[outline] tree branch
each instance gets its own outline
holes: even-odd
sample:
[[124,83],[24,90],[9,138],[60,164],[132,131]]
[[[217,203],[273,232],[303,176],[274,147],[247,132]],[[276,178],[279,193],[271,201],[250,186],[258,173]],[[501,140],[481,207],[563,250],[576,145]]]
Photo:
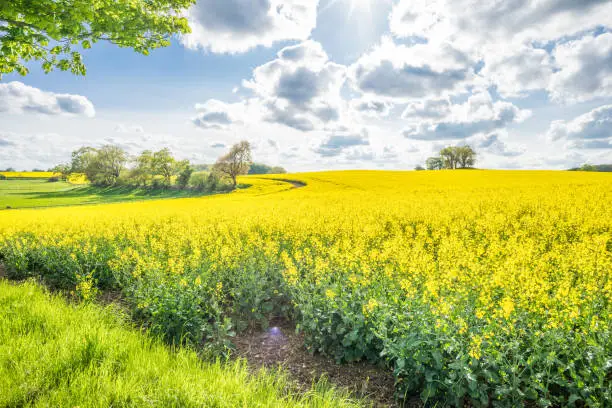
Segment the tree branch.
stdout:
[[41,29],[36,26],[32,24],[20,21],[8,19],[2,17],[0,20],[1,21],[5,22],[11,25],[17,25],[15,26],[25,27],[37,30],[37,31],[41,31]]

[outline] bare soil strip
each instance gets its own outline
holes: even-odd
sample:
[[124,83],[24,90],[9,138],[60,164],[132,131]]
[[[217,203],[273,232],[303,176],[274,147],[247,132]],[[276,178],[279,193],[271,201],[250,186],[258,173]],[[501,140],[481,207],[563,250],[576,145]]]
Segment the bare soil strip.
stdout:
[[295,332],[295,326],[286,321],[277,321],[272,323],[270,328],[266,331],[250,331],[240,334],[234,341],[237,357],[246,359],[251,366],[256,369],[261,367],[272,368],[281,367],[290,374],[291,378],[297,381],[302,388],[306,389],[310,388],[313,382],[325,376],[331,384],[347,389],[357,397],[366,398],[373,403],[373,407],[399,407],[394,398],[394,379],[391,372],[387,369],[381,368],[365,363],[357,363],[340,365],[331,359],[318,355],[311,355],[304,347],[303,337]]

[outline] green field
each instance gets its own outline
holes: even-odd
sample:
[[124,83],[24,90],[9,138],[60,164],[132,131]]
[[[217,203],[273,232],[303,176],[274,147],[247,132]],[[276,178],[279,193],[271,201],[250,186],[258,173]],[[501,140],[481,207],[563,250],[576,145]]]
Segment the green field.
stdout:
[[262,371],[256,374],[248,371],[246,365],[240,361],[232,363],[203,363],[194,352],[184,348],[173,351],[140,331],[131,328],[117,308],[99,306],[92,304],[69,305],[60,297],[47,295],[37,284],[31,282],[15,285],[0,280],[0,407],[48,406],[59,407],[124,407],[133,406],[166,407],[340,407],[358,406],[342,394],[320,383],[310,392],[299,394],[282,374]]
[[14,180],[0,180],[0,210],[24,208],[64,206],[69,205],[97,204],[156,199],[179,198],[198,196],[203,194],[188,190],[160,189],[156,190],[127,187],[109,187],[103,188],[86,185],[76,185],[65,182],[50,182],[45,179],[37,180],[33,179],[23,180],[12,179]]

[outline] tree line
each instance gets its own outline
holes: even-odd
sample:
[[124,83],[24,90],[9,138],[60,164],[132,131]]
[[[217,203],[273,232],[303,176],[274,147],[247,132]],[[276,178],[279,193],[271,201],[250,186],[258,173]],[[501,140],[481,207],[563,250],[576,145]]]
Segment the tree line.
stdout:
[[275,172],[282,173],[287,172],[282,168],[263,165],[253,165],[251,147],[248,141],[243,141],[230,148],[229,152],[220,157],[214,165],[194,165],[188,160],[177,160],[167,147],[158,151],[147,150],[134,157],[130,157],[126,151],[119,146],[107,145],[98,148],[86,146],[72,152],[70,163],[59,165],[50,170],[60,175],[60,179],[67,180],[73,173],[84,174],[92,185],[106,187],[120,185],[147,188],[170,188],[206,190],[211,191],[231,190],[237,187],[237,176],[248,174],[253,166],[259,174]]
[[[476,163],[477,153],[471,146],[451,146],[443,148],[440,152],[438,156],[430,157],[426,160],[426,170],[459,169],[465,169],[474,167]],[[422,166],[418,165],[415,170],[425,170]]]

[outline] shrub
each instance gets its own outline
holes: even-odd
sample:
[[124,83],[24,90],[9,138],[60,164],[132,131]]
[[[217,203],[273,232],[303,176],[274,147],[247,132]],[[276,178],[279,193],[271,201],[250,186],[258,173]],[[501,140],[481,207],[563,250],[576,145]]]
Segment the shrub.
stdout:
[[189,186],[194,189],[200,191],[205,191],[207,188],[208,172],[196,172],[191,175],[189,182]]

